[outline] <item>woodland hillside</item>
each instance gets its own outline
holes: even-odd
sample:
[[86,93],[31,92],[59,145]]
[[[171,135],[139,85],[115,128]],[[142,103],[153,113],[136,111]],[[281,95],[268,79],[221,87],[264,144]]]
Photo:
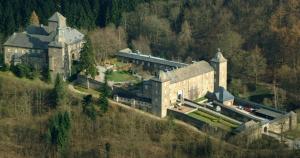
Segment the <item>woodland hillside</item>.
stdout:
[[[250,145],[248,149],[232,145],[218,139],[211,137],[187,125],[177,123],[171,118],[163,120],[131,110],[125,109],[114,104],[109,105],[108,112],[99,114],[94,121],[84,113],[83,107],[82,96],[68,91],[68,96],[69,100],[62,106],[54,108],[51,102],[51,90],[53,87],[38,80],[19,79],[8,73],[0,73],[0,156],[4,158],[9,157],[22,158],[37,157],[61,157],[100,158],[105,157],[120,158],[131,157],[129,158],[144,157],[150,158],[163,157],[176,157],[180,158],[189,157],[208,157],[237,158],[241,157],[254,158],[262,157],[266,158],[270,157],[297,157],[297,151],[289,151],[279,145],[275,144],[261,140],[256,144]],[[51,124],[51,119],[59,113],[65,111],[70,113],[70,130],[59,139],[67,137],[63,152],[56,150],[55,145],[50,143],[47,139],[47,132]]]
[[[31,23],[47,24],[47,18],[56,11],[60,11],[67,19],[70,26],[84,30],[90,37],[94,46],[97,62],[99,63],[111,56],[118,50],[127,47],[138,49],[144,53],[190,63],[193,60],[210,59],[219,47],[225,56],[229,59],[229,83],[236,96],[244,96],[261,83],[266,83],[271,91],[269,97],[262,98],[261,102],[280,108],[290,110],[298,108],[300,83],[299,48],[300,1],[294,0],[252,0],[248,1],[240,0],[115,0],[76,0],[72,1],[64,0],[0,0],[0,42],[2,43],[15,31],[21,31]],[[32,14],[39,19],[32,22]]]

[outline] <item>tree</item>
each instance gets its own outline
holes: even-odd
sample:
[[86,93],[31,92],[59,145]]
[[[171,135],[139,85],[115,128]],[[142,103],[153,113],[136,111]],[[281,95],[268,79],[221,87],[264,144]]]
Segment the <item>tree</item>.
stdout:
[[93,103],[92,96],[93,95],[86,95],[88,96],[84,96],[83,99],[82,103],[83,105],[83,113],[85,113],[90,119],[94,121],[96,119],[97,113]]
[[257,45],[255,48],[255,49],[250,52],[249,56],[246,60],[246,73],[250,76],[255,78],[255,84],[257,84],[259,76],[265,73],[266,72],[266,68],[267,64],[266,65],[266,60],[263,56],[261,50]]
[[46,137],[47,143],[51,145],[54,152],[58,152],[63,155],[65,152],[66,151],[70,136],[71,122],[71,120],[69,112],[59,112],[53,116],[49,119],[48,130],[46,134]]
[[89,89],[89,83],[88,76],[90,76],[94,79],[97,74],[97,71],[95,59],[94,51],[92,47],[90,39],[86,36],[85,38],[85,42],[84,46],[81,51],[80,54],[80,58],[79,63],[81,72],[83,70],[86,77],[87,81],[87,86]]
[[59,74],[57,74],[54,87],[52,94],[53,94],[54,103],[55,107],[63,105],[66,101],[66,93],[65,86],[64,82]]
[[179,34],[178,38],[179,50],[180,56],[184,56],[188,55],[186,54],[188,50],[188,49],[190,46],[193,39],[192,38],[192,34],[190,26],[188,22],[187,21],[183,21],[185,22],[182,25],[181,32]]
[[134,40],[132,40],[132,44],[134,49],[137,50],[138,50],[144,54],[151,54],[150,41],[146,38],[142,36],[139,36],[138,39]]
[[81,70],[85,70],[85,74],[86,76],[90,75],[93,79],[97,74],[97,70],[96,67],[94,51],[93,52],[93,47],[92,47],[90,39],[86,36],[85,39],[85,43],[83,48],[82,49],[80,53],[80,60]]
[[101,88],[101,94],[99,100],[99,102],[101,109],[104,113],[107,112],[109,104],[108,99],[108,98],[110,94],[110,89],[107,82],[107,71],[105,74],[105,80],[104,84]]
[[36,13],[37,12],[33,11],[30,18],[30,24],[32,25],[39,26],[40,25],[39,18]]
[[114,25],[110,25],[104,28],[98,28],[93,31],[90,32],[89,36],[90,36],[95,54],[95,59],[98,64],[105,62],[105,61],[108,57],[112,56],[121,49],[123,49],[127,47],[127,36],[125,30],[121,27],[116,28]]

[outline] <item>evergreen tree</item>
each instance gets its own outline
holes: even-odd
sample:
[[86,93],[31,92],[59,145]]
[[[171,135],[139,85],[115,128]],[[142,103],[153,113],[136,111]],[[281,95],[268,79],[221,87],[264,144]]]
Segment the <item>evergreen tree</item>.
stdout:
[[86,36],[85,41],[86,42],[80,53],[80,63],[81,67],[80,69],[85,71],[85,75],[88,76],[90,75],[93,79],[97,75],[97,71],[96,66],[95,57],[91,43],[90,39]]
[[85,113],[91,120],[95,120],[97,115],[97,114],[94,104],[93,105],[92,95],[86,95],[88,96],[84,96],[83,99],[82,103],[83,105],[83,113]]
[[33,11],[30,18],[30,24],[32,25],[39,26],[40,25],[39,18],[36,13],[37,12]]
[[64,83],[62,79],[58,73],[56,78],[54,87],[53,92],[54,105],[57,106],[63,105],[66,101],[66,92]]
[[46,134],[46,139],[48,144],[50,144],[53,148],[54,152],[59,152],[60,154],[64,154],[67,149],[68,141],[69,143],[71,125],[71,121],[70,114],[67,112],[59,112],[53,116],[49,119],[48,130]]
[[101,109],[103,112],[107,112],[109,104],[108,99],[108,98],[110,94],[110,89],[107,82],[107,71],[105,74],[105,80],[104,84],[101,89],[101,93],[99,101]]

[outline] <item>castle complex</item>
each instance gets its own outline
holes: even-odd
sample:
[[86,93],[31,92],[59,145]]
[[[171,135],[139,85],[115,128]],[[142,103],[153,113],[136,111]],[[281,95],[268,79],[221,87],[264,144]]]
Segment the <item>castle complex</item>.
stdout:
[[128,49],[124,49],[117,54],[120,60],[136,64],[143,65],[144,68],[155,70],[155,76],[148,81],[144,82],[143,89],[143,97],[151,99],[151,112],[156,115],[164,118],[167,114],[167,109],[173,106],[184,99],[194,100],[198,98],[204,97],[208,92],[212,93],[216,90],[221,87],[225,89],[227,88],[227,60],[223,56],[219,49],[214,58],[209,63],[205,61],[199,61],[189,65],[187,64],[181,63],[138,53],[133,53]]
[[37,69],[41,69],[48,68],[52,76],[57,74],[61,74],[65,78],[69,77],[71,73],[72,60],[78,60],[80,56],[80,51],[83,46],[84,40],[84,35],[77,30],[72,28],[68,27],[66,23],[66,18],[57,12],[48,19],[48,26],[41,25],[39,26],[34,26],[32,25],[28,26],[24,32],[14,33],[4,44],[4,56],[5,64],[10,65],[15,65],[21,63],[27,64],[33,66]]

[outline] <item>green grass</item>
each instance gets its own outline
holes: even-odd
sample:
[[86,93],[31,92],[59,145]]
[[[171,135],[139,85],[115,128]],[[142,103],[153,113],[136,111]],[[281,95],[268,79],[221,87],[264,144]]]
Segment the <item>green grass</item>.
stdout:
[[100,92],[90,88],[91,89],[87,89],[83,87],[78,85],[74,85],[74,88],[78,90],[86,93],[91,94],[95,96],[97,96],[101,94]]
[[199,98],[195,100],[194,101],[198,103],[199,102],[206,100],[208,98],[202,97],[200,98]]
[[239,126],[235,124],[218,117],[214,116],[198,110],[198,111],[193,112],[189,114],[188,115],[199,120],[211,125],[214,126],[218,127],[225,130],[231,130]]
[[131,81],[135,81],[138,79],[127,72],[123,71],[113,71],[115,72],[110,72],[112,73],[108,74],[107,78],[109,81],[120,82]]

